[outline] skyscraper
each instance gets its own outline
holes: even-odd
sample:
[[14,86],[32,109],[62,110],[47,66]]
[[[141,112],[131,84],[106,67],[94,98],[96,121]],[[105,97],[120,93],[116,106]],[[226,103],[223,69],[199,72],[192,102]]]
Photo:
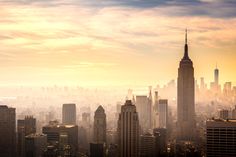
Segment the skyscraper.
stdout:
[[62,123],[65,125],[75,125],[76,123],[76,105],[74,104],[63,104],[62,115]]
[[152,122],[152,117],[151,119],[152,113],[151,115],[152,109],[152,94],[150,89],[149,94],[149,96],[148,97],[144,95],[136,96],[136,104],[135,104],[137,107],[137,112],[139,113],[140,123],[141,128],[143,132],[145,132],[149,130],[150,128],[151,130],[152,124],[151,126]]
[[159,116],[158,115],[159,119],[159,126],[157,127],[162,128],[167,128],[168,122],[168,100],[166,99],[160,99],[159,102],[158,106],[158,110]]
[[106,142],[106,116],[105,111],[102,106],[99,106],[95,112],[94,119],[94,133],[93,138],[94,136],[94,142],[96,143],[100,143],[105,144]]
[[219,84],[219,68],[218,70],[217,65],[214,71],[214,81],[216,86],[220,85]]
[[193,64],[191,60],[188,55],[187,33],[186,29],[185,45],[184,52],[184,56],[180,62],[178,71],[177,98],[177,122],[178,136],[178,140],[190,141],[194,140],[195,133],[194,132],[196,127],[195,116],[195,105],[194,80],[194,71]]
[[16,116],[15,112],[15,108],[9,108],[9,107],[4,105],[0,105],[0,156],[3,157],[15,157],[16,153],[16,140],[15,123],[16,123],[15,116]]
[[130,100],[126,100],[125,104],[121,107],[121,112],[119,116],[118,125],[118,141],[119,153],[119,157],[137,157],[138,155],[139,134],[139,121],[138,114],[136,111],[136,106],[132,104],[132,101]]

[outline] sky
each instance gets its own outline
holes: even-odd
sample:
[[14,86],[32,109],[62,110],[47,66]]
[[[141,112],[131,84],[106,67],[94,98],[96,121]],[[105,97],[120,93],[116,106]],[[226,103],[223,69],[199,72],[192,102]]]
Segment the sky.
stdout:
[[236,85],[236,1],[232,0],[0,0],[0,85],[55,85],[103,86],[116,85],[154,85],[167,83],[169,80],[177,78],[177,71],[179,62],[183,56],[185,29],[188,28],[188,34],[189,54],[193,62],[195,70],[195,78],[204,77],[207,82],[213,81],[213,71],[217,64],[220,71],[220,82],[232,81]]

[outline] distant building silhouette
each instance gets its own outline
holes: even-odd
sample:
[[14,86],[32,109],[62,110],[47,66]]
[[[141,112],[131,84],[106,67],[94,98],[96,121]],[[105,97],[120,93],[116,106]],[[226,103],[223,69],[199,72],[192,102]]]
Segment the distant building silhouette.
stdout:
[[187,30],[186,29],[185,45],[184,52],[184,56],[180,62],[178,71],[177,98],[177,122],[178,140],[190,141],[194,140],[196,128],[195,115],[195,103],[194,76],[194,71],[193,64],[191,60],[188,55],[187,33]]
[[76,104],[63,104],[62,111],[62,123],[65,125],[76,125]]
[[148,97],[144,95],[140,95],[136,96],[136,101],[135,106],[136,104],[138,115],[139,113],[140,124],[141,128],[143,131],[144,132],[148,131],[152,126],[152,122],[151,118],[152,114],[151,115],[152,109],[152,102],[151,91],[150,89],[149,95]]
[[15,129],[16,123],[15,117],[16,119],[15,108],[9,108],[9,107],[4,105],[0,105],[0,157],[15,157],[16,155],[16,133]]
[[136,110],[136,106],[132,104],[132,101],[130,100],[126,100],[125,104],[121,107],[121,112],[119,116],[118,125],[118,141],[119,153],[119,157],[138,157],[138,153],[139,137],[139,121],[138,114]]
[[94,119],[94,133],[93,135],[94,139],[93,139],[95,143],[100,143],[105,144],[106,142],[106,116],[105,111],[102,106],[99,106],[95,112]]
[[211,82],[210,85],[211,92],[212,92],[216,95],[220,94],[221,90],[221,87],[219,83],[219,70],[216,64],[216,68],[214,70],[214,82]]

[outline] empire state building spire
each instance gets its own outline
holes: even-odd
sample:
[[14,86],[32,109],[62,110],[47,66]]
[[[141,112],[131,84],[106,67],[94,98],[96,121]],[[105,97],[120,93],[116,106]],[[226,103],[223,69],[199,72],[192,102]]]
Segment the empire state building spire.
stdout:
[[194,71],[193,64],[191,60],[188,55],[187,30],[186,29],[185,40],[185,44],[184,57],[181,59],[178,70],[177,94],[177,132],[178,136],[177,140],[184,141],[194,141],[195,139],[195,130],[196,126],[195,115],[195,89],[194,80],[195,82],[194,75]]
[[188,49],[187,36],[187,30],[186,28],[185,39],[185,44],[184,55],[183,59],[185,59],[185,60],[189,59],[188,53]]

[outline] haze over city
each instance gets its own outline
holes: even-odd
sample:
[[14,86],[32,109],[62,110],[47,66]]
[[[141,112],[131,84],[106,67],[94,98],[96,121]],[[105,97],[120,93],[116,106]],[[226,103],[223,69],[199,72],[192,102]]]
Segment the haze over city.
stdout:
[[0,0],[0,142],[0,157],[236,157],[236,152],[236,52],[236,2],[232,0]]

